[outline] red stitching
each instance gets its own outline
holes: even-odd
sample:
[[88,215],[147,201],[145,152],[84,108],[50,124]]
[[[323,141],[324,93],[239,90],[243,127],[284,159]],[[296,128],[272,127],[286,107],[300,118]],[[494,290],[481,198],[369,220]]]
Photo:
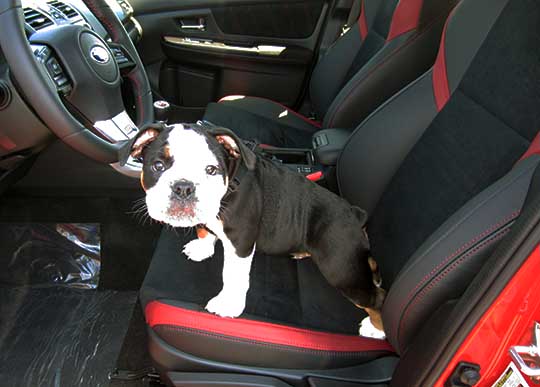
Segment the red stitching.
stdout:
[[414,300],[407,308],[400,322],[398,330],[398,343],[399,341],[399,337],[405,321],[408,317],[414,305],[420,302],[431,289],[432,289],[448,275],[452,271],[458,266],[465,260],[474,254],[488,245],[498,240],[509,232],[511,228],[506,228],[508,229],[503,230],[492,238],[483,242],[453,263],[440,274],[427,286],[416,296]]
[[93,0],[86,0],[86,4],[98,19],[108,27],[108,32],[111,33],[113,40],[116,41],[118,37],[116,31],[113,26],[97,6],[94,2]]
[[331,350],[339,352],[354,352],[360,347],[363,351],[368,348],[393,350],[387,341],[342,334],[330,333],[278,324],[244,319],[224,319],[207,313],[185,309],[181,307],[169,305],[159,301],[151,301],[145,308],[145,316],[147,324],[151,327],[158,325],[171,325],[200,330],[216,334],[280,345],[285,345],[320,350]]
[[[164,320],[154,326],[162,325],[171,326],[177,327],[183,329],[195,329],[193,328],[183,327],[177,325],[177,322]],[[282,344],[273,344],[276,345],[282,345],[296,347],[300,347],[303,345],[296,341],[292,340],[288,340]],[[253,335],[251,339],[244,339],[264,343],[267,339],[265,336]],[[316,344],[312,346],[315,346],[314,350],[325,351],[326,349],[322,346]],[[366,346],[367,342],[371,342],[372,346],[378,344],[375,342],[377,339],[366,338]],[[354,336],[348,335],[354,340],[359,338],[358,336]],[[223,335],[219,333],[212,333],[221,336],[231,337],[232,336]],[[380,340],[382,345],[386,344],[384,341]],[[376,348],[372,350],[385,350],[383,349]],[[345,352],[355,352],[353,351],[342,351]],[[234,338],[239,340],[242,338]],[[363,351],[367,351],[367,349],[363,349]],[[205,332],[204,330],[199,332]],[[338,350],[333,352],[339,352]]]
[[391,350],[383,348],[366,349],[355,351],[337,351],[322,349],[307,349],[298,347],[293,344],[287,345],[271,344],[256,340],[244,339],[199,330],[185,327],[181,327],[174,325],[161,324],[155,326],[157,327],[161,326],[163,329],[172,330],[176,330],[219,339],[240,343],[249,343],[275,349],[293,351],[305,353],[309,353],[322,354],[326,356],[341,357],[357,357],[366,353],[367,352],[387,352],[392,353]]
[[412,298],[414,293],[431,277],[443,266],[450,260],[454,258],[483,238],[492,232],[508,222],[516,218],[520,214],[520,210],[517,210],[510,215],[489,228],[466,243],[453,253],[448,256],[442,261],[429,273],[423,278],[407,296],[404,301],[400,306],[399,310],[403,309],[408,300]]

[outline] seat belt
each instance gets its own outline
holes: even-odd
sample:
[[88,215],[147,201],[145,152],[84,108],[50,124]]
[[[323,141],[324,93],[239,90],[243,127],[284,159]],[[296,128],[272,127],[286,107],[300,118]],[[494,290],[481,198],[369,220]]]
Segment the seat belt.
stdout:
[[364,0],[353,0],[353,3],[349,12],[348,18],[346,23],[343,25],[342,30],[340,37],[344,35],[350,29],[352,25],[354,25],[360,16],[361,8],[362,4]]

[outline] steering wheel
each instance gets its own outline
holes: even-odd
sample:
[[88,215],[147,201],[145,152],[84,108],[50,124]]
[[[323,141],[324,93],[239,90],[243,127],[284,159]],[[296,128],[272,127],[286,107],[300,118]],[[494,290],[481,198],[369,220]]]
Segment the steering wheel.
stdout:
[[[0,43],[11,72],[25,97],[46,125],[63,141],[76,150],[100,162],[113,164],[118,161],[118,150],[123,141],[133,136],[141,125],[153,122],[153,111],[150,85],[140,58],[127,32],[105,0],[83,0],[108,33],[112,42],[107,42],[86,26],[76,25],[66,25],[36,32],[27,39],[24,29],[21,0],[1,0],[0,5]],[[131,81],[134,93],[137,118],[136,126],[126,112],[121,93],[122,74]]]

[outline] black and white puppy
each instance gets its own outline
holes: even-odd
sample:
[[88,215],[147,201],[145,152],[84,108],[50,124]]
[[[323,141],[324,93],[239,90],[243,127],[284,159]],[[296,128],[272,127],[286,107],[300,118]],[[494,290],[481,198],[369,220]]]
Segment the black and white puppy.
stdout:
[[382,326],[380,311],[385,293],[379,286],[376,264],[369,256],[369,244],[363,229],[366,218],[365,212],[348,204],[345,200],[294,172],[254,153],[231,131],[225,128],[178,124],[173,126],[155,125],[143,129],[122,151],[121,160],[125,162],[129,156],[143,159],[142,185],[146,193],[146,203],[150,217],[175,227],[198,227],[198,238],[186,244],[183,251],[190,260],[200,261],[213,256],[215,240],[220,239],[224,249],[223,290],[205,305],[208,311],[224,317],[237,317],[244,311],[250,278],[250,270],[255,249],[270,255],[292,254],[294,258],[311,257],[329,283],[338,289],[357,306],[366,309],[370,317],[363,321],[360,334],[374,337],[381,336]]

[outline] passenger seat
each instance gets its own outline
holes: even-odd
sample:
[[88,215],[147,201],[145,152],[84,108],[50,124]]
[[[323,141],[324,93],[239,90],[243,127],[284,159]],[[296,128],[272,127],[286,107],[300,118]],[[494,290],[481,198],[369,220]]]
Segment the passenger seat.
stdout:
[[255,96],[226,96],[218,103],[210,103],[203,118],[214,124],[231,128],[243,139],[254,139],[269,145],[287,147],[311,147],[311,137],[314,131],[324,128],[354,128],[378,106],[433,65],[445,20],[457,0],[361,0],[361,11],[358,21],[331,46],[315,67],[309,85],[309,98],[313,113],[310,119],[276,102]]

